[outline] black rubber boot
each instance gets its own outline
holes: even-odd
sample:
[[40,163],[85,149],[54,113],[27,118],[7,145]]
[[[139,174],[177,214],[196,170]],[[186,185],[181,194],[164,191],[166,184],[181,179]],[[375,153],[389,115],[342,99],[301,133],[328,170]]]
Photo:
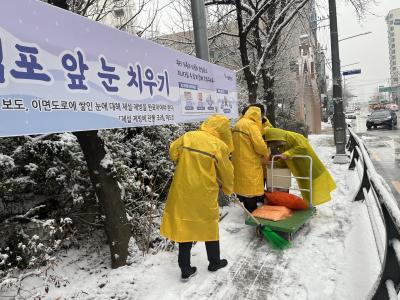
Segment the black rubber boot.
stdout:
[[207,252],[207,255],[209,262],[208,270],[213,272],[216,271],[221,268],[225,267],[227,264],[227,260],[225,259],[220,260],[220,254],[219,241],[209,241],[205,243]]
[[188,272],[184,274],[183,272],[181,276],[181,281],[184,282],[190,281],[189,280],[189,279],[197,274],[197,268],[195,267],[191,267],[189,271]]
[[178,262],[178,264],[181,270],[181,280],[185,282],[189,280],[189,278],[194,276],[197,272],[197,268],[195,267],[191,267],[191,254],[192,242],[187,242],[183,243],[179,243]]
[[218,270],[227,266],[228,262],[226,259],[222,259],[218,262],[220,263],[215,264],[211,264],[208,266],[208,270],[212,272],[214,272]]

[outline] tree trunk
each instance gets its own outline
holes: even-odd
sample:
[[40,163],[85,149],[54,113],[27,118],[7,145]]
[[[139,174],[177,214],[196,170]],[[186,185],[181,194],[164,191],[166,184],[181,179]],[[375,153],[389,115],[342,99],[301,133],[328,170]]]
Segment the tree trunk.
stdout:
[[272,67],[262,71],[263,89],[263,98],[265,105],[266,103],[267,116],[269,120],[273,126],[276,126],[275,109],[274,78],[274,72],[273,67]]
[[84,131],[73,133],[77,137],[85,157],[88,167],[90,178],[95,190],[102,212],[105,216],[104,224],[110,248],[112,267],[115,268],[125,265],[128,254],[128,244],[131,236],[130,225],[127,220],[125,209],[121,199],[121,191],[115,178],[108,173],[101,165],[101,160],[105,157],[106,153],[103,140],[97,135],[98,131]]
[[[263,86],[263,101],[266,106],[266,114],[269,120],[273,126],[276,126],[275,111],[274,86],[274,67],[271,63],[271,56],[275,57],[269,53],[266,60],[270,63],[268,67],[261,69],[261,75]],[[261,59],[263,52],[263,48],[260,36],[259,28],[258,24],[254,30],[254,40],[257,52],[258,59]],[[272,51],[275,51],[276,55],[276,46],[274,46]]]
[[237,19],[239,39],[239,50],[240,52],[242,65],[244,69],[243,70],[246,82],[248,88],[249,96],[248,94],[249,103],[256,103],[257,98],[257,94],[258,84],[257,79],[254,74],[251,70],[250,65],[250,61],[248,51],[247,35],[244,31],[243,22],[242,9],[241,0],[236,0],[235,2],[237,14]]
[[[105,157],[106,153],[103,140],[97,134],[98,131],[84,131],[73,133],[77,137],[87,163],[87,165],[91,181],[96,193],[102,212],[105,216],[104,225],[109,244],[111,256],[111,264],[112,268],[116,268],[125,265],[128,254],[128,244],[131,236],[130,227],[126,215],[125,208],[121,200],[121,191],[115,178],[104,169],[101,165],[101,161]],[[69,10],[67,0],[49,0],[48,3],[64,9]]]
[[[274,91],[275,75],[275,60],[277,55],[278,41],[277,38],[268,53],[266,57],[267,67],[263,67],[261,70],[261,77],[263,85],[263,93],[262,97],[265,104],[267,113],[266,114],[269,120],[273,126],[276,126],[275,105]],[[266,33],[270,33],[273,24],[276,18],[276,12],[278,3],[273,3],[267,12],[267,20],[264,30]],[[258,59],[261,60],[264,50],[260,36],[259,28],[258,23],[254,29],[254,39],[257,52]],[[277,22],[281,23],[285,20],[283,14],[277,21]],[[286,0],[282,0],[280,4],[282,6],[286,5]]]

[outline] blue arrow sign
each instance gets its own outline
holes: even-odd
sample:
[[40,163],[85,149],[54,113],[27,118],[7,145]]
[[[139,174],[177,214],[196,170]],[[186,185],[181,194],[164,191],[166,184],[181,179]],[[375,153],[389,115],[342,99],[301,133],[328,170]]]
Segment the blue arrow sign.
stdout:
[[355,69],[351,70],[345,71],[342,72],[343,76],[351,75],[360,74],[361,74],[361,69]]

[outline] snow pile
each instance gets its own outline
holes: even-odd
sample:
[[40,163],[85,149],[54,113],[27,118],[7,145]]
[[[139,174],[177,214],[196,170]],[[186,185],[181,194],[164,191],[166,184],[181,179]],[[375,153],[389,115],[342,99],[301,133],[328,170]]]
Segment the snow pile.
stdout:
[[2,154],[0,154],[0,167],[7,168],[14,168],[15,166],[13,158],[9,156]]
[[108,153],[106,153],[104,157],[101,161],[100,164],[104,169],[108,169],[109,167],[113,166],[113,161],[111,155]]
[[[338,188],[333,192],[331,201],[317,208],[317,214],[296,236],[291,249],[281,252],[273,251],[266,242],[255,237],[254,228],[244,224],[244,216],[240,208],[234,205],[221,209],[230,213],[220,223],[221,257],[227,259],[229,263],[227,267],[214,273],[207,271],[208,264],[204,243],[197,243],[192,250],[192,265],[198,266],[198,274],[187,283],[180,282],[180,271],[177,264],[177,250],[141,257],[133,238],[130,243],[131,251],[131,265],[113,270],[109,267],[109,254],[106,246],[95,251],[91,249],[70,251],[61,257],[56,266],[39,277],[29,277],[24,280],[20,293],[29,298],[40,294],[42,299],[143,299],[313,299],[365,299],[378,273],[379,261],[364,202],[352,202],[359,181],[354,171],[348,171],[346,165],[333,165],[331,158],[334,152],[331,135],[310,136],[312,143],[321,159],[327,166],[336,181]],[[0,292],[0,298],[15,295],[15,290],[3,288]]]
[[128,244],[128,252],[129,254],[127,258],[127,264],[130,265],[137,263],[139,263],[143,261],[143,255],[141,255],[141,252],[137,244],[136,240],[132,237],[131,237]]
[[327,121],[329,122],[321,122],[321,129],[323,130],[328,129],[332,129],[332,125],[331,122]]

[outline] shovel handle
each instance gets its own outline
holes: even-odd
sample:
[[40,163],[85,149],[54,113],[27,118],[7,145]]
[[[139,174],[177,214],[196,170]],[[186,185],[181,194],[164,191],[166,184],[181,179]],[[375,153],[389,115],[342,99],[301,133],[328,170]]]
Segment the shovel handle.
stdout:
[[241,201],[237,198],[236,194],[233,194],[232,197],[232,201],[240,206],[247,215],[258,225],[263,225],[247,210]]

